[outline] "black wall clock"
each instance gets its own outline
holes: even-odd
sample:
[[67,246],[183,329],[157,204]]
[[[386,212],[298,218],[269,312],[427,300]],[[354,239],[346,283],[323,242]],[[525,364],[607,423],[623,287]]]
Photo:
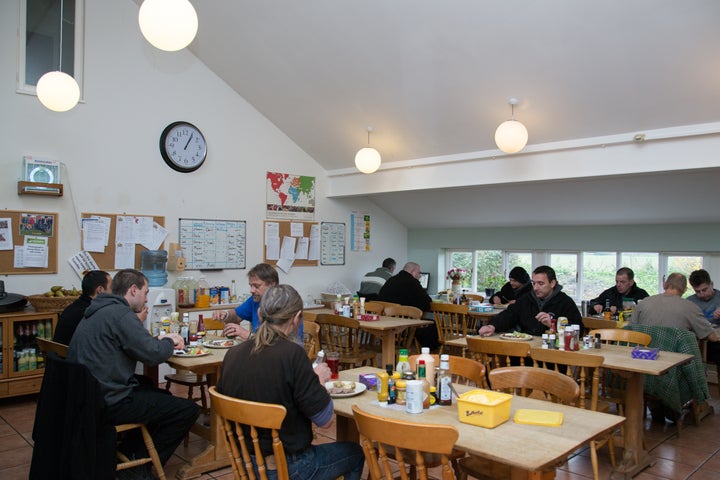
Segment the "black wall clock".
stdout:
[[165,162],[173,169],[179,172],[186,173],[193,172],[202,166],[207,156],[207,146],[205,138],[199,129],[191,123],[183,121],[179,121],[170,124],[163,131],[160,137],[159,145],[161,154]]

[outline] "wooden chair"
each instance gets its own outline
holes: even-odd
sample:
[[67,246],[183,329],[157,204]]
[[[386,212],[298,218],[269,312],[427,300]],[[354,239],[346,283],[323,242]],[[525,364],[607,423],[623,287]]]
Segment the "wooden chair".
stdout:
[[[579,387],[574,380],[558,372],[539,368],[520,366],[497,368],[490,372],[489,376],[491,388],[508,393],[526,396],[571,405],[575,403],[579,395]],[[459,460],[458,464],[461,472],[459,478],[465,480],[468,475],[481,480],[490,479],[511,479],[510,466],[472,455]]]
[[[412,306],[396,305],[398,306],[387,306],[384,311],[384,315],[392,317],[415,319],[421,319],[423,314],[422,310]],[[407,349],[409,352],[413,350],[419,352],[420,350],[419,344],[415,338],[416,327],[411,327],[404,330],[396,336],[396,349]]]
[[603,318],[589,317],[582,317],[583,329],[583,334],[588,335],[591,330],[604,329],[613,329],[617,328],[617,322],[613,320],[608,320]]
[[397,303],[389,302],[374,300],[375,301],[365,302],[365,313],[372,314],[383,315],[383,313],[385,308],[393,306],[394,307],[401,305]]
[[[227,396],[217,392],[215,386],[209,388],[213,406],[225,433],[224,439],[226,443],[235,479],[256,479],[251,455],[254,455],[257,467],[257,472],[261,480],[267,480],[267,469],[276,466],[278,480],[289,480],[286,457],[283,444],[278,434],[286,414],[286,408],[281,405],[262,403],[243,400]],[[263,455],[260,446],[258,429],[267,429],[271,431],[273,453],[274,459],[269,459]],[[249,431],[249,438],[245,436],[243,427],[247,427]]]
[[314,360],[321,348],[320,347],[321,343],[319,338],[320,326],[315,322],[307,320],[303,320],[303,341],[305,350],[308,356],[312,360]]
[[52,352],[56,354],[62,358],[66,358],[67,356],[68,345],[67,345],[47,339],[37,337],[35,340],[41,352],[47,353]]
[[[478,388],[487,388],[485,367],[478,361],[468,358],[450,355],[449,360],[450,371],[453,383],[474,386]],[[419,355],[411,355],[408,360],[414,372]],[[435,361],[435,365],[440,365],[440,355],[433,354]]]
[[529,357],[530,347],[529,342],[493,340],[481,337],[471,336],[467,338],[467,344],[470,358],[473,358],[484,366],[487,374],[495,368],[511,366],[515,357],[514,363],[521,365],[531,364]]
[[[440,345],[440,353],[444,352],[446,342],[458,338],[467,337],[468,305],[445,304],[434,302],[431,305],[431,309],[437,329]],[[465,356],[464,348],[460,356]]]
[[[530,354],[536,366],[552,370],[561,373],[562,369],[567,376],[575,381],[579,387],[579,396],[575,406],[594,411],[609,411],[607,403],[599,401],[600,372],[604,361],[603,357],[599,355],[588,355],[572,351],[565,351],[536,348],[531,348]],[[599,476],[597,450],[607,443],[609,450],[611,463],[614,469],[616,464],[613,437],[614,431],[599,440],[594,440],[590,442],[591,457],[594,479],[598,480]]]
[[450,457],[459,432],[453,427],[448,425],[434,425],[408,422],[380,417],[360,410],[356,404],[352,407],[363,450],[368,467],[371,480],[395,480],[396,474],[391,461],[397,462],[402,480],[408,480],[408,470],[415,469],[420,480],[427,480],[429,464],[426,459],[429,454],[432,459],[439,454],[440,458],[437,464],[441,466],[441,480],[454,480]]
[[119,460],[116,467],[116,471],[124,470],[146,464],[151,463],[159,480],[165,480],[165,474],[152,438],[145,425],[141,423],[132,423],[128,424],[116,425],[115,428],[118,434],[136,429],[140,430],[145,446],[149,456],[144,458],[132,459],[128,458],[118,451],[117,454]]
[[465,295],[469,300],[483,302],[483,301],[485,298],[483,295],[477,294],[466,293]]
[[594,337],[596,334],[600,334],[601,343],[630,346],[648,346],[652,340],[650,335],[642,332],[615,328],[609,329],[598,329],[592,330],[588,333]]
[[347,368],[353,368],[357,366],[362,366],[368,363],[373,364],[378,352],[371,350],[361,346],[362,332],[359,321],[354,319],[332,314],[319,314],[316,318],[316,323],[320,325],[320,336],[322,348],[326,352],[338,352],[340,356],[339,364]]

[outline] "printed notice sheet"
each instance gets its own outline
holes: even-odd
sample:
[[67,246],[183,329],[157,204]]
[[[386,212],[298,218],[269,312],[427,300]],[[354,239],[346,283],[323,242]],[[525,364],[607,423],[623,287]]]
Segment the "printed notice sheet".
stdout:
[[186,219],[180,218],[179,223],[179,240],[186,258],[186,269],[190,270],[201,269],[240,269],[245,268],[246,250],[246,222],[234,220]]
[[320,259],[322,265],[345,265],[345,223],[325,222],[321,222],[321,255]]

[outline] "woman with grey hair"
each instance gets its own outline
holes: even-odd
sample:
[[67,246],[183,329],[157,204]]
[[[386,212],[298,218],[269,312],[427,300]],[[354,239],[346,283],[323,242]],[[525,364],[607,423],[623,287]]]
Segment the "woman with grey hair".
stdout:
[[[314,371],[303,347],[294,341],[301,323],[303,302],[296,290],[288,285],[278,285],[269,288],[262,297],[258,313],[261,321],[256,333],[247,341],[231,349],[226,354],[217,388],[220,393],[245,400],[282,405],[288,410],[280,432],[280,437],[284,445],[290,478],[294,480],[331,480],[343,475],[346,480],[360,480],[365,458],[359,444],[352,442],[339,442],[317,445],[311,445],[313,437],[311,422],[320,427],[328,427],[333,422],[333,402],[323,384],[330,374],[327,364],[320,364]],[[260,442],[263,454],[272,455],[272,439],[269,431],[261,431]],[[268,477],[272,480],[277,480],[277,470],[268,470]]]

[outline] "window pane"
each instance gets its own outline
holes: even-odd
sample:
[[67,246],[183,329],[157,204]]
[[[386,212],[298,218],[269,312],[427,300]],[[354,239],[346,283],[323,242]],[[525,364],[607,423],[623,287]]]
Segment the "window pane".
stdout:
[[[468,270],[472,270],[472,252],[450,252],[450,268],[462,268]],[[465,280],[461,281],[461,287],[466,288],[471,288],[472,279],[469,275]],[[446,280],[449,282],[451,280]]]
[[482,293],[487,288],[494,288],[497,292],[503,286],[506,281],[503,270],[503,258],[502,251],[496,250],[483,251],[483,250],[476,251],[477,261],[476,270],[477,287],[478,291]]
[[632,269],[635,275],[635,283],[641,288],[647,291],[649,295],[654,295],[658,293],[659,277],[659,254],[655,253],[641,253],[623,252],[621,255],[621,266],[627,267]]
[[597,297],[605,290],[611,287],[615,284],[616,260],[617,257],[615,252],[583,252],[583,266],[582,299],[589,300]]
[[[668,255],[668,270],[665,274],[665,276],[671,273],[681,273],[688,277],[692,271],[700,269],[703,267],[703,256],[682,256]],[[691,296],[694,292],[688,282],[688,289],[683,296],[684,297]]]
[[523,268],[530,274],[532,270],[532,253],[528,252],[508,252],[507,257],[507,272],[509,273],[512,268],[518,266]]
[[74,77],[74,55],[75,47],[74,43],[75,29],[75,0],[27,0],[25,67],[25,84],[30,85],[36,85],[40,77],[46,72],[58,70],[60,66],[60,40],[61,34],[60,21],[61,3],[63,7],[62,38],[62,71]]
[[577,299],[577,264],[578,266],[577,254],[566,254],[554,253],[550,255],[550,266],[555,270],[558,283],[563,287],[562,291],[572,298]]

